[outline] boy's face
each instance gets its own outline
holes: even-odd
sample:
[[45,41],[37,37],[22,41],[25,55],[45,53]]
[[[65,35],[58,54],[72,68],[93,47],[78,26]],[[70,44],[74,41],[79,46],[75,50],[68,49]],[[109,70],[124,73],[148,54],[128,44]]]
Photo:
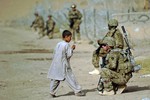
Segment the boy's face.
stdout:
[[72,38],[72,35],[68,36],[65,36],[64,40],[67,42],[70,42]]

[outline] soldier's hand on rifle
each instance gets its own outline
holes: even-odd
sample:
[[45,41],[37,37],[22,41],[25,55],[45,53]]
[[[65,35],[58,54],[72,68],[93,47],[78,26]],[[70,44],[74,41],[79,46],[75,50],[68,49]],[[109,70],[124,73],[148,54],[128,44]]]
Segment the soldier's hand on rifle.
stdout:
[[32,28],[35,23],[35,22],[34,20],[30,26]]

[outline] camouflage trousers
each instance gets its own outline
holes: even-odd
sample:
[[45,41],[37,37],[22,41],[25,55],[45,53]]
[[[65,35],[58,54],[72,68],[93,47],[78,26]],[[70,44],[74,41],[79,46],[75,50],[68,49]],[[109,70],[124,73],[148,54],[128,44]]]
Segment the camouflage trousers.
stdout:
[[47,35],[49,39],[52,39],[53,38],[54,30],[47,30]]
[[78,20],[74,22],[72,29],[73,37],[73,41],[77,40],[81,40],[80,32],[80,28],[81,20]]
[[38,33],[40,36],[44,36],[45,35],[44,31],[44,27],[40,27],[36,25],[33,26],[33,27],[36,32],[38,28]]
[[41,36],[45,36],[44,29],[42,26],[40,29],[39,27],[39,32],[37,33]]
[[126,85],[126,84],[130,78],[131,78],[132,74],[129,74],[124,76],[121,74],[106,68],[102,68],[102,72],[100,73],[102,82],[103,82],[103,86],[104,90],[110,92],[108,91],[114,90],[114,86],[117,85],[117,86]]
[[37,25],[33,25],[34,31],[37,31],[38,26]]

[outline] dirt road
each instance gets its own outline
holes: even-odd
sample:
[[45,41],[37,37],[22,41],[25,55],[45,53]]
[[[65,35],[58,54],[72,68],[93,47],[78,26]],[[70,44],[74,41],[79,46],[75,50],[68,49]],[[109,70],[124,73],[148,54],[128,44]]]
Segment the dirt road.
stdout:
[[[54,39],[50,40],[46,37],[41,39],[37,39],[37,34],[35,34],[30,30],[15,29],[11,28],[4,27],[0,27],[0,100],[53,100],[49,96],[49,81],[47,78],[47,74],[52,58],[52,52],[57,42],[62,40],[60,39]],[[99,76],[92,76],[87,73],[93,69],[91,62],[92,53],[95,48],[94,46],[88,44],[88,41],[84,41],[82,44],[78,44],[74,54],[71,61],[72,68],[75,74],[78,81],[81,85],[86,93],[86,97],[78,97],[74,96],[73,91],[67,86],[65,82],[62,82],[57,93],[57,98],[54,99],[57,100],[111,100],[141,100],[144,98],[150,98],[150,77],[139,77],[142,75],[139,73],[135,73],[132,78],[127,85],[128,85],[127,89],[125,90],[123,94],[119,95],[109,96],[100,96],[97,91],[96,88]]]

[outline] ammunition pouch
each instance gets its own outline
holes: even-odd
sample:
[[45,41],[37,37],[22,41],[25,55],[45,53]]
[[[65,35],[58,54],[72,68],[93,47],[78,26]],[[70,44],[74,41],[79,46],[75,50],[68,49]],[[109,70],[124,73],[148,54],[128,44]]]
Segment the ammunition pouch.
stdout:
[[47,35],[49,35],[52,31],[53,30],[47,30]]

